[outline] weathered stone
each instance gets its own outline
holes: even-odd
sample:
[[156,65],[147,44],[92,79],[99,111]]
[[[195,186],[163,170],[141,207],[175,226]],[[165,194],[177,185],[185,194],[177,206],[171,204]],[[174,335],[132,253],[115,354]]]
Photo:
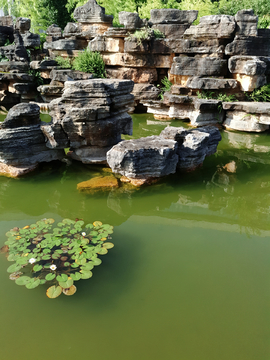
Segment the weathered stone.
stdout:
[[9,73],[5,72],[1,73],[0,71],[0,81],[5,81],[22,82],[31,82],[34,80],[33,76],[27,73]]
[[173,75],[197,76],[225,76],[227,72],[227,60],[217,58],[207,57],[196,58],[184,56],[182,57],[174,57],[172,66],[170,72]]
[[208,90],[217,90],[234,89],[238,89],[239,85],[237,80],[231,79],[208,78],[204,78],[195,76],[197,77],[193,77],[189,78],[186,84],[186,87],[192,89],[196,89],[201,90],[199,89]]
[[75,160],[80,161],[85,164],[97,164],[95,163],[101,164],[105,164],[107,163],[106,156],[107,152],[113,147],[111,146],[106,147],[90,146],[84,146],[77,149],[74,149],[68,153],[68,156]]
[[50,79],[52,79],[52,81],[56,81],[61,82],[63,83],[67,81],[78,80],[85,80],[92,79],[93,77],[93,75],[88,73],[86,73],[79,71],[68,69],[52,69],[50,73]]
[[155,86],[151,84],[134,84],[134,87],[132,93],[134,95],[134,99],[137,100],[141,101],[142,100],[157,100],[159,96],[160,92],[160,90]]
[[184,24],[186,23],[182,24],[157,24],[152,26],[152,29],[157,29],[161,31],[164,35],[166,39],[171,39],[175,40],[183,38],[183,36],[184,32],[188,29],[190,25],[188,23]]
[[123,24],[125,28],[130,30],[131,29],[136,29],[145,26],[145,21],[144,21],[139,17],[138,13],[126,12],[127,11],[122,11],[118,13],[119,17],[119,22],[122,26]]
[[269,129],[269,125],[261,124],[260,121],[260,116],[257,115],[239,111],[226,111],[226,117],[224,122],[223,125],[226,129],[250,132],[263,132]]
[[258,75],[263,75],[266,73],[267,67],[267,63],[261,59],[265,59],[263,57],[251,56],[234,56],[229,59],[228,65],[229,69],[229,71],[232,73],[242,74],[251,76]]
[[11,27],[13,27],[13,17],[9,15],[7,16],[0,16],[0,26]]
[[108,38],[102,36],[98,36],[89,42],[88,46],[91,51],[106,52],[116,52],[116,53],[125,51],[124,50],[124,40],[121,38],[116,39]]
[[26,32],[22,34],[23,42],[24,47],[28,48],[32,48],[39,47],[41,43],[40,42],[40,36],[38,34],[34,34],[29,31]]
[[107,37],[118,38],[124,38],[129,35],[129,30],[124,28],[119,28],[109,27],[105,33],[103,35]]
[[66,134],[63,130],[60,124],[53,124],[49,124],[43,125],[42,124],[41,129],[45,137],[46,145],[48,148],[53,149],[61,149],[68,148],[69,146],[69,142],[68,138]]
[[132,38],[134,39],[125,39],[124,46],[124,52],[129,53],[148,53],[150,49],[150,45],[149,41],[146,41],[138,42],[136,38]]
[[210,15],[201,17],[198,25],[193,25],[185,31],[184,35],[184,39],[211,39],[215,38],[222,39],[228,39],[232,38],[234,33],[236,24],[233,16],[225,15]]
[[24,83],[15,83],[14,82],[13,87],[16,93],[21,94],[27,94],[31,91],[35,90],[35,86],[34,84]]
[[29,31],[31,26],[31,19],[22,17],[19,17],[16,19],[15,28],[18,29],[21,34],[25,34],[24,33]]
[[257,34],[258,16],[254,16],[254,11],[251,9],[247,10],[239,10],[235,16],[235,20],[237,25],[236,28],[236,35],[247,36],[257,36]]
[[112,148],[107,154],[107,161],[113,172],[119,173],[129,178],[145,179],[165,176],[175,172],[178,160],[178,155],[176,154],[177,146],[177,142],[156,136],[151,136],[145,138],[123,141]]
[[64,29],[63,34],[63,35],[65,38],[75,36],[79,36],[83,33],[82,32],[81,24],[79,23],[68,22]]
[[270,115],[270,103],[268,102],[242,102],[238,101],[240,102],[223,102],[223,109],[227,111],[240,111],[252,114],[265,114]]
[[189,171],[195,170],[197,167],[201,166],[206,156],[210,156],[216,152],[218,144],[221,139],[220,131],[216,128],[211,126],[203,127],[197,130],[193,129],[192,130],[188,130],[182,127],[172,127],[168,126],[161,132],[160,136],[167,139],[171,139],[178,142],[178,146],[177,153],[179,157],[178,163],[177,167],[182,170]]
[[129,79],[135,82],[136,83],[145,83],[150,84],[158,80],[157,71],[156,69],[152,68],[141,68],[114,67],[110,68],[106,68],[106,72],[108,77],[110,78],[121,79]]
[[105,15],[105,9],[97,4],[95,0],[89,0],[86,4],[75,9],[75,10],[73,15],[75,19],[76,20],[81,23],[97,23],[102,22],[111,24],[113,20],[113,16],[111,15]]
[[34,104],[18,104],[11,109],[3,123],[0,126],[0,162],[9,165],[23,167],[34,166],[41,162],[47,162],[60,159],[64,156],[64,152],[57,150],[49,150],[45,144],[45,139],[41,129],[42,122],[40,121],[39,114],[39,107]]
[[184,10],[184,11],[176,9],[152,9],[150,12],[151,17],[150,18],[150,23],[154,24],[191,24],[196,20],[198,15],[198,11],[196,10]]
[[225,54],[230,56],[239,55],[243,56],[245,55],[264,56],[269,57],[270,55],[270,38],[268,33],[267,36],[254,36],[246,37],[237,35],[232,42],[227,45],[225,49]]
[[51,36],[55,39],[54,40],[58,39],[62,37],[62,30],[58,25],[54,24],[51,25],[47,28],[46,33],[49,36]]
[[113,188],[117,188],[119,185],[118,186],[118,181],[113,175],[109,175],[111,176],[97,177],[93,178],[87,181],[82,182],[78,184],[77,183],[77,188],[79,191],[90,192],[90,193],[98,191],[109,191]]
[[103,58],[105,65],[112,66],[136,67],[147,67],[166,68],[170,68],[172,64],[173,59],[173,55],[165,55],[147,54],[125,53],[113,53],[111,54],[103,54]]
[[54,41],[49,43],[47,42],[44,43],[44,49],[59,50],[77,50],[84,49],[87,45],[87,41],[85,40],[78,39],[74,40],[68,39],[59,39],[61,40]]
[[267,83],[267,79],[265,75],[256,75],[252,76],[240,74],[233,74],[233,78],[237,80],[239,82],[241,91],[246,91],[250,92],[257,88],[258,88],[266,84]]

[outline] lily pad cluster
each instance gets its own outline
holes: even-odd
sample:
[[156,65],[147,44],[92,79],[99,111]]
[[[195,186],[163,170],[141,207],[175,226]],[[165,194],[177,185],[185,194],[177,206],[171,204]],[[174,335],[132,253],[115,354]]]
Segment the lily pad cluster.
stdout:
[[99,221],[85,225],[83,220],[74,221],[69,219],[64,219],[55,226],[55,219],[43,219],[33,224],[20,228],[16,227],[6,233],[8,240],[4,243],[8,248],[8,260],[14,263],[8,267],[7,271],[11,280],[15,280],[16,284],[23,285],[28,289],[33,289],[40,285],[49,284],[46,294],[49,298],[57,298],[62,292],[66,295],[73,295],[76,291],[75,281],[82,279],[88,279],[92,277],[92,269],[96,266],[100,265],[102,261],[98,256],[107,254],[109,249],[115,247],[112,243],[107,241],[113,232],[113,227],[108,224],[103,224]]

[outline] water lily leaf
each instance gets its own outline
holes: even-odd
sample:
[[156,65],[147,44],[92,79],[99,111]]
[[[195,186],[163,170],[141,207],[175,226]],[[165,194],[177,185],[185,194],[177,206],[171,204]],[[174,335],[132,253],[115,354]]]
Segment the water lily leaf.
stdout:
[[102,226],[102,222],[98,221],[96,221],[93,223],[94,227],[98,227]]
[[72,268],[76,268],[79,267],[79,264],[75,263],[72,263],[71,266]]
[[109,251],[105,248],[101,248],[98,252],[98,254],[103,255],[107,254],[108,252]]
[[7,259],[9,261],[16,261],[16,259],[20,256],[15,254],[10,254]]
[[105,243],[103,243],[103,247],[107,249],[110,249],[114,247],[114,244],[109,242]]
[[75,224],[76,227],[82,227],[84,225],[84,221],[80,220],[79,222],[78,220]]
[[91,270],[95,267],[94,266],[93,262],[88,262],[82,266],[81,269],[84,270]]
[[18,285],[26,285],[31,279],[30,277],[26,276],[22,276],[20,277],[17,279],[16,279],[15,283]]
[[62,227],[66,225],[62,222],[60,222],[57,224],[58,227]]
[[56,221],[54,219],[50,218],[48,219],[46,219],[44,220],[45,224],[52,224]]
[[33,289],[37,287],[40,283],[40,279],[38,278],[33,278],[25,285],[27,289]]
[[11,273],[9,277],[10,280],[15,280],[19,278],[23,273],[18,271],[17,272]]
[[41,279],[40,281],[40,285],[42,285],[46,283],[47,281],[45,279]]
[[48,254],[52,251],[49,249],[44,249],[43,252],[44,254]]
[[61,295],[62,291],[62,287],[53,285],[54,286],[49,287],[46,292],[46,295],[50,298],[55,298]]
[[93,259],[91,259],[91,260],[95,266],[97,266],[101,264],[102,263],[101,259],[97,258]]
[[70,219],[64,219],[63,218],[62,223],[67,224],[75,224],[75,221]]
[[98,231],[94,230],[93,229],[90,233],[91,236],[94,237],[99,235]]
[[51,257],[53,258],[51,259],[57,260],[60,256],[60,254],[58,253],[54,253]]
[[19,264],[15,263],[15,264],[10,265],[7,270],[8,273],[12,273],[16,272],[20,270],[22,266]]
[[76,274],[71,274],[70,277],[75,281],[77,281],[81,279],[81,274],[78,272],[74,273]]
[[84,227],[88,229],[92,229],[94,227],[93,224],[88,224]]
[[71,287],[67,289],[63,289],[63,294],[68,295],[68,296],[72,295],[76,293],[77,289],[75,285],[72,285]]
[[86,258],[81,258],[83,259],[75,259],[75,261],[78,265],[82,265],[86,263]]
[[91,271],[87,270],[81,270],[81,278],[84,279],[88,279],[92,277],[93,273]]
[[33,267],[33,271],[35,272],[39,272],[38,271],[42,270],[43,266],[38,264],[37,264]]
[[44,255],[43,257],[42,255],[42,260],[50,260],[51,258],[51,256],[49,255]]
[[45,279],[48,281],[52,281],[56,276],[56,274],[54,273],[50,273],[46,275]]
[[70,276],[67,281],[63,282],[61,282],[63,281],[59,282],[59,286],[60,286],[65,289],[70,288],[73,284],[73,280]]
[[66,282],[68,280],[68,276],[66,274],[62,274],[60,275],[59,275],[56,277],[57,281],[62,282]]
[[64,262],[64,266],[66,267],[70,266],[70,263],[68,262]]
[[76,234],[78,231],[75,229],[71,229],[73,230],[70,230],[71,235],[72,234]]

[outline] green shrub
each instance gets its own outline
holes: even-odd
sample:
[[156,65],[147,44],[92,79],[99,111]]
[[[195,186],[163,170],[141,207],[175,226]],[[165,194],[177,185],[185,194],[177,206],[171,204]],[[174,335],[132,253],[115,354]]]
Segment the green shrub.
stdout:
[[127,40],[137,39],[136,40],[138,45],[141,45],[143,41],[148,40],[155,38],[160,39],[158,38],[163,38],[166,36],[158,29],[152,29],[148,27],[144,27],[143,29],[137,30],[133,33],[128,35]]
[[212,91],[202,90],[201,92],[197,91],[197,97],[201,99],[215,99],[224,102],[233,102],[238,101],[238,100],[235,95],[231,94],[219,93],[218,94]]
[[57,56],[55,59],[58,65],[61,69],[68,69],[72,68],[72,64],[70,59],[68,58],[64,58],[61,56]]
[[98,52],[94,52],[90,51],[88,48],[83,51],[79,53],[77,57],[73,60],[73,68],[76,70],[81,71],[87,73],[91,73],[95,75],[96,77],[100,78],[104,78],[106,77],[105,64],[103,59],[100,53]]
[[32,75],[33,76],[33,80],[36,86],[39,86],[44,84],[44,80],[41,76],[40,71],[36,69],[31,69],[28,71],[29,75]]
[[171,91],[170,90],[172,86],[172,84],[167,77],[164,77],[161,81],[161,82],[163,86],[163,87],[160,88],[161,92],[159,95],[161,99],[162,101],[164,97],[165,96],[163,96],[165,92]]
[[160,39],[158,38],[163,38],[166,36],[158,29],[153,29],[152,32],[153,30],[153,34],[155,38]]
[[99,259],[99,255],[104,255],[108,253],[108,249],[115,247],[112,243],[106,241],[113,232],[113,227],[108,224],[103,224],[99,221],[96,221],[92,224],[86,224],[81,220],[75,221],[68,219],[64,219],[55,226],[53,226],[55,219],[43,219],[33,224],[20,228],[16,227],[5,233],[8,239],[5,243],[5,251],[8,255],[7,260],[13,262],[6,271],[10,274],[9,279],[14,280],[17,285],[26,286],[27,289],[33,289],[40,285],[47,284],[49,287],[46,293],[49,298],[57,298],[62,292],[66,295],[73,295],[76,291],[75,281],[91,278],[94,266],[100,265],[102,261]]
[[245,93],[246,96],[249,101],[260,102],[269,102],[270,100],[270,84],[268,84],[254,90],[250,93]]

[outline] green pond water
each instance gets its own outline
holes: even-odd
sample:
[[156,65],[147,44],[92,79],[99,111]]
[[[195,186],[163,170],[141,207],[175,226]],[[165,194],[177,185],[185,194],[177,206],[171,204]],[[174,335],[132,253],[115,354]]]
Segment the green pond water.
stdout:
[[[76,184],[100,174],[102,167],[93,167],[77,163],[44,164],[38,171],[20,179],[0,178],[0,246],[4,245],[6,231],[15,226],[23,227],[45,217],[62,218],[83,218],[86,223],[98,220],[115,226],[112,241],[116,246],[102,258],[103,263],[93,270],[93,278],[76,282],[77,293],[71,297],[62,295],[53,301],[45,296],[46,285],[30,290],[9,280],[6,270],[10,264],[2,253],[0,257],[0,282],[1,286],[0,307],[0,360],[62,359],[136,360],[270,360],[270,134],[223,133],[223,139],[218,148],[217,154],[207,158],[202,168],[190,174],[176,174],[157,184],[137,190],[119,190],[91,195],[77,192]],[[158,134],[166,125],[155,124],[151,115],[134,115],[134,137]],[[222,167],[233,160],[237,163],[236,173],[227,173]],[[181,126],[182,122],[173,122],[173,126]]]

